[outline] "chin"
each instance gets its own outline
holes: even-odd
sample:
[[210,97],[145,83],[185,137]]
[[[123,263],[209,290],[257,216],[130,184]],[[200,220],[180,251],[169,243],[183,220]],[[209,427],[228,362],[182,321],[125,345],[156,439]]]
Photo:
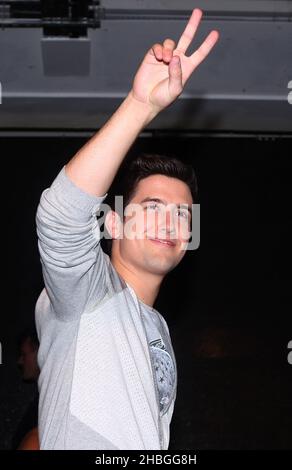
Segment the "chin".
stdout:
[[161,275],[165,275],[176,267],[178,263],[173,260],[167,260],[163,259],[159,260],[159,256],[154,259],[152,256],[152,259],[147,263],[148,265],[148,270],[151,270],[152,273],[160,274]]

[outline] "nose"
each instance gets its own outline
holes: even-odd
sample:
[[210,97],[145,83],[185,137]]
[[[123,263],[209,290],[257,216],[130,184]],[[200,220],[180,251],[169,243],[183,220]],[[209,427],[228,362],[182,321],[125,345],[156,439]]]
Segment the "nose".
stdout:
[[166,213],[166,232],[168,236],[168,233],[170,237],[174,235],[175,233],[175,227],[174,218],[173,214],[171,210],[167,210]]

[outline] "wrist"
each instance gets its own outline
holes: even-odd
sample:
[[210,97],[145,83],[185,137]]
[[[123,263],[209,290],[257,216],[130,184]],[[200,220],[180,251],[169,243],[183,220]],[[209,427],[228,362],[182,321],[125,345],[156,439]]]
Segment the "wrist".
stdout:
[[156,108],[147,103],[145,103],[141,101],[134,97],[133,90],[130,90],[130,91],[127,96],[126,95],[125,101],[131,110],[134,114],[132,114],[144,124],[142,125],[146,125],[148,124],[156,117],[159,112],[160,111]]

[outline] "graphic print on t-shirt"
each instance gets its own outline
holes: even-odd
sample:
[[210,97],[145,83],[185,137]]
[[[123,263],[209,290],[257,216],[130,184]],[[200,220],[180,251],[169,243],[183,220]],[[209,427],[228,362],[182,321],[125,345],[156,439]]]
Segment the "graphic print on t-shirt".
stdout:
[[172,359],[170,355],[167,351],[164,344],[161,339],[156,339],[158,340],[151,341],[149,345],[153,360],[156,378],[158,389],[160,408],[160,412],[162,415],[168,410],[173,391],[175,380],[175,374],[174,365]]

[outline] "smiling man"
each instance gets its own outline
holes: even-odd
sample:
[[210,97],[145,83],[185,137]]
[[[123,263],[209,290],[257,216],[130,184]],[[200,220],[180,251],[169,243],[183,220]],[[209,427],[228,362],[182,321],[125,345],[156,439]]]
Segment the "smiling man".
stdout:
[[196,199],[197,191],[197,184],[195,174],[192,167],[173,157],[168,157],[161,155],[148,155],[144,154],[133,159],[126,168],[128,177],[123,180],[121,185],[124,189],[122,197],[124,213],[119,215],[114,211],[110,211],[105,218],[105,225],[112,238],[111,261],[117,271],[134,289],[139,298],[149,305],[153,305],[164,276],[177,265],[185,254],[185,250],[190,237],[192,206]]
[[128,171],[128,180],[123,202],[125,211],[121,217],[113,209],[108,212],[105,219],[106,227],[112,238],[112,249],[109,257],[101,248],[101,230],[96,217],[118,170],[131,145],[145,126],[180,95],[188,78],[209,53],[218,39],[218,32],[212,31],[198,49],[190,56],[185,55],[200,22],[202,11],[195,9],[177,45],[170,39],[152,46],[145,56],[136,74],[129,94],[106,124],[77,153],[61,171],[50,188],[43,192],[37,213],[37,227],[45,287],[36,304],[36,320],[40,344],[38,359],[41,371],[39,379],[40,400],[39,411],[39,432],[41,449],[167,449],[169,444],[169,430],[176,395],[177,375],[175,358],[167,325],[161,314],[153,308],[162,280],[183,258],[190,233],[190,209],[196,197],[196,180],[192,168],[174,158],[156,155],[142,155],[132,161]]

